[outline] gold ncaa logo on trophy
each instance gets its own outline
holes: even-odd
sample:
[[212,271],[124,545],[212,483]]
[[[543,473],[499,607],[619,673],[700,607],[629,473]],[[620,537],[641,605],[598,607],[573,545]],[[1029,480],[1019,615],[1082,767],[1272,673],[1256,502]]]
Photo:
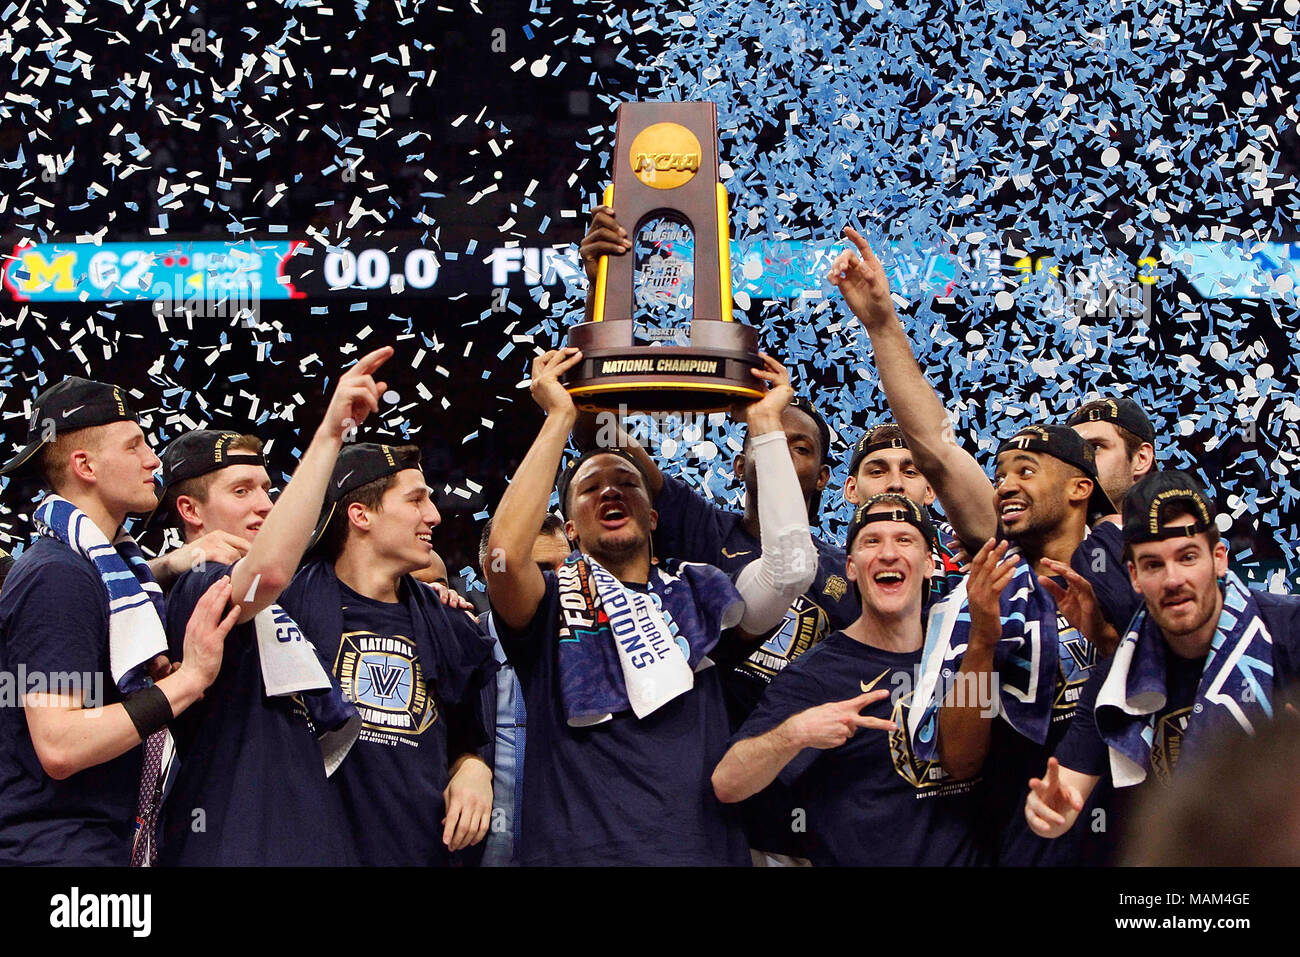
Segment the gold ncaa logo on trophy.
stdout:
[[618,106],[613,183],[605,191],[604,204],[613,206],[635,244],[643,226],[653,220],[670,219],[688,228],[693,240],[693,291],[688,345],[635,345],[636,250],[622,256],[600,258],[591,320],[571,327],[567,344],[581,349],[584,359],[567,373],[564,384],[580,408],[592,411],[725,411],[736,403],[762,398],[767,387],[748,370],[760,366],[757,331],[732,317],[727,195],[718,178],[716,105],[708,102],[682,103],[626,103]]

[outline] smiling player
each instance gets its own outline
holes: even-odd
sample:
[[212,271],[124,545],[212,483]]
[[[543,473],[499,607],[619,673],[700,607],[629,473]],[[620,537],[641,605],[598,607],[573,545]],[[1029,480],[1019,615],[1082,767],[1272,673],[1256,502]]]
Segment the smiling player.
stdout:
[[[364,356],[341,376],[323,419],[287,487],[273,507],[262,445],[256,436],[210,430],[183,432],[164,450],[160,512],[181,529],[187,544],[200,545],[220,534],[243,546],[244,556],[227,565],[198,553],[199,565],[179,577],[168,600],[168,624],[173,653],[180,654],[185,620],[211,581],[228,574],[243,604],[239,623],[228,640],[221,672],[203,700],[172,726],[179,757],[171,790],[161,815],[161,863],[180,865],[325,865],[355,863],[340,806],[326,779],[355,737],[356,711],[346,704],[295,623],[275,602],[293,577],[313,529],[345,433],[377,409],[382,387],[373,376],[394,351],[388,346]],[[204,827],[193,828],[196,810],[202,815]]]
[[1111,779],[1121,789],[1144,783],[1149,777],[1166,786],[1182,762],[1197,760],[1210,748],[1227,746],[1232,735],[1253,734],[1273,717],[1300,678],[1300,597],[1249,590],[1229,569],[1227,547],[1220,539],[1213,503],[1195,479],[1183,471],[1154,472],[1135,484],[1124,501],[1123,532],[1131,584],[1144,601],[1114,657],[1103,663],[1087,685],[1068,733],[1049,761],[1043,779],[1032,778],[1023,813],[1034,833],[1053,839],[1072,832],[1083,807],[1100,782]]
[[847,575],[860,599],[860,617],[848,628],[835,632],[777,676],[715,770],[712,781],[719,799],[729,803],[743,800],[779,778],[790,788],[794,802],[807,810],[808,856],[818,865],[965,865],[982,863],[975,830],[974,782],[949,778],[937,761],[918,761],[911,752],[905,728],[911,693],[897,693],[900,686],[910,687],[923,645],[922,599],[933,571],[930,549],[935,530],[920,506],[900,494],[871,496],[856,511],[847,533]]
[[[982,634],[958,621],[947,641],[958,678],[976,687],[1000,688],[1000,715],[971,701],[945,700],[938,713],[938,749],[944,768],[962,778],[981,771],[989,785],[990,819],[996,823],[999,864],[1016,865],[1101,863],[1114,849],[1107,835],[1081,831],[1073,842],[1053,844],[1030,832],[1019,809],[1023,804],[1025,775],[1036,772],[1064,736],[1097,656],[1095,647],[1062,612],[1066,602],[1074,615],[1085,585],[1067,564],[1086,534],[1089,518],[1112,514],[1114,509],[1098,483],[1091,448],[1076,432],[1063,426],[1037,425],[1022,429],[999,446],[994,483],[994,504],[1005,543],[987,542],[972,564],[999,566],[1011,543],[1019,553],[1005,560],[1017,568],[1001,599],[1002,630]],[[1093,799],[1104,808],[1110,794],[1102,789]],[[969,627],[969,640],[961,638],[962,627]]]
[[123,528],[128,514],[150,512],[157,504],[152,472],[159,464],[121,387],[71,376],[36,396],[28,444],[0,470],[9,477],[35,471],[50,494],[33,514],[40,535],[13,565],[0,598],[0,658],[6,671],[43,677],[41,688],[22,687],[23,707],[0,710],[0,862],[33,865],[126,866],[132,858],[134,820],[141,807],[142,742],[148,740],[152,756],[161,756],[164,726],[200,699],[219,674],[225,637],[238,615],[238,606],[225,613],[232,586],[223,575],[204,591],[181,626],[186,662],[174,669],[167,665],[162,594],[133,538]]
[[495,671],[491,646],[464,612],[445,607],[433,591],[412,576],[431,562],[433,529],[440,520],[414,446],[359,443],[345,447],[335,465],[308,559],[282,598],[282,604],[316,645],[362,716],[361,735],[351,754],[331,780],[338,788],[362,865],[447,865],[453,852],[481,841],[491,820],[491,769],[473,752],[489,741],[480,696]]

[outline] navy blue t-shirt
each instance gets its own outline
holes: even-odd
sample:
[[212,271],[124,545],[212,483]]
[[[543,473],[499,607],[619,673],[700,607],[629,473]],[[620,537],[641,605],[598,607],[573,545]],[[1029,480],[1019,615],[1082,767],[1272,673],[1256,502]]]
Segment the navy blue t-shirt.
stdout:
[[1132,587],[1131,580],[1123,555],[1124,546],[1121,528],[1106,520],[1093,527],[1071,557],[1071,567],[1092,585],[1099,606],[1105,620],[1113,626],[1122,638],[1133,616],[1142,607],[1143,599]]
[[[0,592],[0,671],[9,687],[0,689],[0,848],[0,864],[91,866],[127,866],[129,860],[142,766],[142,748],[134,747],[119,757],[57,781],[46,775],[35,753],[21,703],[24,692],[50,690],[48,685],[78,674],[89,676],[75,683],[90,698],[103,694],[97,704],[110,705],[123,700],[112,680],[109,663],[107,590],[92,563],[55,538],[40,537],[17,559]],[[44,688],[32,684],[38,674]]]
[[[171,788],[160,817],[160,865],[294,865],[319,866],[356,864],[337,791],[327,781],[321,750],[306,711],[297,696],[266,697],[254,623],[250,622],[234,627],[226,639],[221,670],[203,697],[170,723],[177,751]],[[169,593],[167,630],[174,660],[181,660],[186,626],[196,604],[210,586],[234,566],[216,565],[182,574]]]
[[795,714],[823,704],[851,699],[868,690],[890,690],[893,695],[866,708],[862,715],[893,720],[898,728],[894,733],[862,728],[842,746],[831,749],[804,748],[781,772],[778,778],[788,787],[797,807],[806,810],[807,854],[814,864],[848,866],[944,866],[989,863],[979,847],[976,793],[979,780],[957,781],[946,774],[938,761],[922,761],[912,753],[907,732],[907,715],[920,652],[896,653],[869,646],[837,630],[784,671],[770,684],[759,706],[734,737],[733,743],[768,732]]
[[545,571],[546,591],[531,622],[519,631],[508,628],[494,611],[498,635],[523,689],[528,720],[523,779],[519,863],[525,865],[748,865],[747,845],[734,812],[715,799],[710,776],[725,751],[729,728],[720,682],[720,665],[696,673],[694,687],[640,720],[628,710],[599,725],[571,728],[565,719],[558,677],[559,588],[556,574]]
[[386,603],[360,595],[340,582],[343,604],[342,636],[309,635],[332,665],[345,697],[353,701],[363,721],[359,738],[331,781],[338,786],[362,864],[380,866],[447,865],[451,857],[442,841],[444,806],[443,793],[448,783],[448,719],[426,682],[417,652],[411,615],[404,603]]
[[[994,719],[988,756],[982,770],[988,786],[989,809],[988,818],[996,827],[997,863],[1002,866],[1097,866],[1111,862],[1116,849],[1114,829],[1104,822],[1109,814],[1112,790],[1108,785],[1096,787],[1080,819],[1103,822],[1096,828],[1079,826],[1054,841],[1033,833],[1023,815],[1029,779],[1044,774],[1048,759],[1066,734],[1087,681],[1095,670],[1097,656],[1094,647],[1059,614],[1057,618],[1059,665],[1053,696],[1053,709],[1046,742],[1038,745],[1018,733],[1002,718]],[[1104,813],[1094,817],[1094,809]]]
[[[842,548],[812,536],[819,557],[816,575],[810,588],[793,602],[785,617],[769,637],[741,663],[723,670],[722,679],[733,727],[738,727],[751,713],[774,676],[831,632],[850,626],[860,616],[860,604],[845,577],[846,557]],[[702,497],[677,478],[665,475],[663,488],[653,503],[659,518],[654,536],[657,555],[716,566],[735,579],[743,568],[761,556],[761,543],[744,528],[742,513],[728,511]]]

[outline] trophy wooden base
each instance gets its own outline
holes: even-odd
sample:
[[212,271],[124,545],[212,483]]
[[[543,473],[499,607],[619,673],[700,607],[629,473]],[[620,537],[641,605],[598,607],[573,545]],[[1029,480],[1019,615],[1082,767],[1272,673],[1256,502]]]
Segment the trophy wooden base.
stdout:
[[691,323],[690,347],[631,346],[633,320],[606,320],[579,324],[569,329],[567,344],[581,349],[584,359],[566,375],[564,384],[580,410],[594,411],[665,412],[717,412],[729,410],[734,404],[755,401],[767,393],[766,383],[754,377],[749,369],[762,367],[755,329],[742,323],[708,320]]

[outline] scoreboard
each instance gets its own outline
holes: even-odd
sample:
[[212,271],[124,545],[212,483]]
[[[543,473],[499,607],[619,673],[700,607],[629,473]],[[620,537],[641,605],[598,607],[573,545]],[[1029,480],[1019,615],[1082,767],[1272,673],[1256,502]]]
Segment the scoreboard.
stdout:
[[[238,241],[164,241],[22,244],[0,258],[0,284],[5,298],[17,302],[81,301],[86,302],[166,301],[176,304],[192,299],[246,301],[375,297],[491,295],[495,290],[581,282],[582,275],[576,246],[483,246],[471,241],[464,252],[436,250],[406,236],[387,241],[372,238],[344,246],[322,246],[303,238]],[[1133,272],[1142,282],[1154,282],[1156,269],[1171,268],[1182,274],[1204,298],[1294,298],[1300,283],[1300,243],[1162,243],[1158,256],[1145,256],[1133,263]],[[750,299],[818,298],[829,292],[823,276],[842,247],[839,242],[770,241],[732,242],[733,291],[742,310]],[[1005,275],[1000,252],[982,258],[979,276],[960,280],[957,260],[948,250],[916,255],[894,248],[886,259],[892,288],[907,297],[923,293],[950,295],[958,281],[1001,284],[1042,270],[1058,273],[1047,256],[1015,259]]]

